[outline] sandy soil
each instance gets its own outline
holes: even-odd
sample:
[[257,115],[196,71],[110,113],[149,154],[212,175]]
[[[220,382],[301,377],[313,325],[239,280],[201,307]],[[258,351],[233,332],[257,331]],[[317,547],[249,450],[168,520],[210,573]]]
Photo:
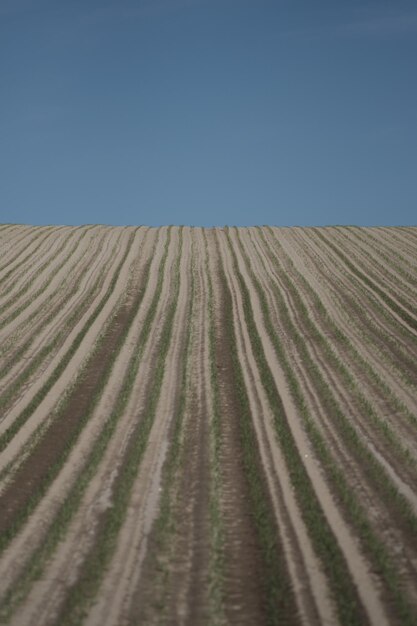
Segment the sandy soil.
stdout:
[[[13,439],[2,455],[0,462],[0,470],[6,466],[25,444],[34,431],[45,419],[51,412],[61,396],[70,388],[88,354],[94,346],[107,321],[112,314],[120,298],[123,294],[129,274],[129,267],[133,261],[136,250],[132,247],[128,256],[125,261],[117,281],[115,288],[97,317],[92,324],[83,340],[82,344],[71,359],[63,375],[55,382],[50,391],[28,420],[20,430],[18,437]],[[83,316],[66,339],[61,349],[42,375],[18,401],[4,418],[0,425],[0,434],[5,431],[8,427],[33,399],[42,387],[48,377],[52,375],[62,356],[70,347],[75,338],[91,314],[89,309]],[[109,273],[103,286],[100,294],[101,298],[111,284],[112,274]],[[126,252],[121,245],[119,251],[115,258],[115,267],[121,260]],[[127,230],[124,238],[126,243],[130,235]]]
[[[111,228],[39,228],[6,226],[0,229],[0,308],[4,324],[0,354],[0,402],[31,363],[34,369],[12,395],[0,419],[0,441],[19,418],[22,425],[0,453],[0,619],[16,626],[172,624],[187,626],[235,624],[341,625],[344,588],[353,589],[360,624],[410,626],[417,622],[417,440],[417,333],[400,313],[415,317],[417,290],[417,229],[289,228],[285,229]],[[299,498],[300,487],[290,473],[259,353],[270,372],[286,429],[293,439],[320,510],[346,566],[346,580],[334,587],[330,564],[315,542]],[[313,446],[305,415],[310,416],[390,562],[389,576],[381,566],[340,497],[329,468]],[[119,497],[119,485],[154,405],[151,424],[118,527],[109,540],[103,532]],[[334,413],[338,409],[356,432],[376,470],[373,474],[343,434]],[[301,394],[303,410],[273,343],[262,308],[264,302]],[[53,373],[100,302],[102,308],[58,377]],[[170,333],[157,397],[152,397],[163,340]],[[403,508],[387,498],[378,483],[378,474],[402,496]],[[67,512],[66,502],[86,476],[86,484]],[[124,391],[137,354],[138,368],[128,392]],[[178,299],[174,301],[177,257],[179,262]],[[36,399],[48,379],[52,386],[42,399]],[[38,359],[64,327],[63,337]],[[169,328],[167,313],[175,301],[175,313]],[[329,390],[325,398],[315,367]],[[253,316],[256,332],[251,334],[247,315]],[[58,519],[64,520],[59,535],[54,534]],[[164,272],[159,273],[169,237]]]
[[73,314],[77,306],[84,306],[91,297],[101,272],[106,270],[109,262],[111,238],[104,233],[101,237],[96,237],[92,234],[86,239],[85,243],[75,255],[74,262],[68,269],[67,274],[57,290],[46,302],[42,302],[37,310],[32,310],[22,322],[17,322],[13,330],[8,328],[9,333],[2,342],[1,357],[1,381],[0,385],[2,389],[6,388],[13,380],[38,354],[48,343],[54,341],[68,320]]
[[50,234],[59,230],[59,228],[47,226],[35,228],[27,227],[16,227],[7,231],[4,235],[2,243],[2,254],[0,262],[0,280],[2,284],[24,263],[30,259],[30,255],[35,254],[37,250],[42,244],[44,240]]

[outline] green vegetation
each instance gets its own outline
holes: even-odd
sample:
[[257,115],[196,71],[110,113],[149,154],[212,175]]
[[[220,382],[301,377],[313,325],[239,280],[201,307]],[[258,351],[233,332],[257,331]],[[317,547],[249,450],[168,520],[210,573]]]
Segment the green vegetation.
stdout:
[[411,315],[372,280],[365,274],[361,271],[340,251],[338,247],[328,240],[322,233],[322,232],[315,229],[314,231],[317,235],[343,262],[346,266],[354,275],[386,304],[390,310],[396,313],[408,326],[414,330],[417,330],[417,319]]
[[[77,477],[71,489],[50,525],[43,540],[31,556],[23,574],[19,580],[18,584],[8,591],[0,605],[0,616],[6,621],[18,603],[22,601],[28,592],[33,581],[39,576],[46,561],[58,543],[64,536],[69,524],[78,508],[82,497],[97,469],[129,399],[141,357],[151,329],[162,287],[163,274],[167,256],[170,238],[168,234],[164,253],[158,273],[158,282],[139,337],[138,342],[128,365],[123,383],[116,399],[112,412],[104,424],[80,473]],[[129,329],[142,300],[148,283],[150,267],[150,259],[144,267],[142,285],[136,297],[130,320],[130,324],[126,325],[124,334],[120,339],[119,350],[123,344]],[[91,415],[104,388],[118,353],[114,353],[114,357],[109,364],[107,376],[93,397],[89,412],[86,416],[86,421]],[[50,469],[49,482],[58,472],[66,459],[62,459],[60,464]],[[43,492],[39,490],[34,495],[32,502],[28,503],[28,507],[34,508]],[[24,521],[22,513],[8,540],[10,540]],[[72,446],[69,446],[66,458]],[[70,443],[74,445],[76,438]],[[25,518],[29,514],[25,510]],[[44,485],[45,491],[48,485]],[[84,423],[79,426],[84,427]]]
[[212,626],[221,626],[225,623],[224,608],[224,592],[223,588],[225,564],[224,559],[224,524],[221,511],[221,504],[222,486],[220,461],[221,441],[221,415],[219,378],[216,363],[215,351],[216,345],[215,318],[214,304],[213,283],[210,267],[208,246],[206,232],[203,230],[205,258],[205,267],[208,288],[207,297],[209,329],[209,351],[210,377],[212,400],[212,414],[210,418],[210,462],[211,474],[210,497],[211,550],[210,554],[209,569],[210,616]]
[[[48,327],[48,323],[55,319],[60,312],[65,309],[66,303],[70,301],[73,296],[79,292],[81,282],[90,269],[93,258],[92,253],[89,249],[86,249],[74,266],[69,269],[69,271],[63,281],[50,297],[46,307],[44,302],[27,316],[23,322],[16,328],[12,332],[3,343],[1,350],[1,356],[8,360],[0,370],[0,378],[6,376],[12,364],[18,362],[34,341],[36,336],[46,327]],[[30,328],[33,334],[11,354],[12,349],[14,348],[20,337],[21,333]],[[42,313],[52,305],[55,304],[46,315],[42,316],[39,323],[39,314],[42,309]],[[104,275],[108,269],[107,264],[103,264],[100,275]],[[92,289],[87,293],[83,292],[82,297],[83,301],[88,298],[88,294],[92,293]],[[31,324],[31,320],[35,320],[35,325]],[[101,241],[105,240],[103,235]]]
[[[39,229],[31,239],[28,245],[29,245],[34,241],[40,238],[44,233],[45,237],[42,238],[40,243],[32,250],[17,264],[9,269],[0,279],[0,285],[4,283],[13,273],[15,273],[16,269],[21,266],[27,261],[31,259],[36,252],[40,249],[43,244],[45,239],[51,234],[51,231],[56,232],[60,228],[48,227],[47,226],[46,233],[44,229]],[[27,248],[26,245],[24,249],[19,251],[15,256],[10,259],[2,266],[0,266],[0,272],[12,265]],[[14,245],[18,245],[28,234],[33,234],[29,232],[30,233],[24,233],[21,238],[20,238],[14,242]]]
[[[416,555],[417,414],[412,411],[417,338],[404,313],[413,319],[414,271],[405,260],[413,257],[412,241],[417,241],[417,227],[389,271],[389,287],[377,265],[406,235],[369,236],[369,259],[366,229],[233,229],[126,229],[99,228],[88,236],[87,229],[32,228],[0,227],[2,241],[10,242],[0,268],[5,321],[33,302],[33,306],[1,332],[6,338],[0,351],[0,412],[4,417],[0,439],[0,453],[9,445],[0,474],[0,622],[41,621],[67,626],[84,623],[96,600],[112,603],[118,621],[165,624],[180,621],[222,626],[242,616],[256,624],[318,624],[328,615],[344,626],[367,626],[384,612],[388,623],[415,626],[417,617],[414,575]],[[59,285],[51,284],[56,262],[64,276]],[[112,598],[105,595],[123,570]],[[396,275],[405,301],[397,300]],[[75,251],[83,236],[85,250]]]
[[[177,307],[180,282],[179,268],[182,246],[181,239],[172,280],[173,296],[167,308],[159,342],[157,359],[153,373],[152,381],[147,398],[146,408],[130,439],[127,451],[115,480],[112,497],[112,506],[103,513],[96,532],[94,544],[83,564],[76,583],[71,587],[59,614],[58,621],[63,626],[81,623],[87,605],[91,603],[96,593],[110,558],[116,547],[116,540],[126,514],[130,495],[151,431],[160,394],[165,368],[165,361],[170,343],[174,318]],[[141,353],[137,352],[132,358],[131,366],[124,381],[122,390],[118,397],[112,414],[121,415],[125,408],[140,363]],[[162,285],[162,276],[161,274],[156,296],[160,293]],[[145,323],[149,333],[150,327]],[[154,299],[156,309],[157,300]],[[164,262],[160,265],[163,269]]]
[[[75,252],[81,241],[87,233],[88,229],[84,229],[80,237],[76,238],[75,242],[70,249],[69,253],[63,257],[59,264],[50,275],[35,292],[30,294],[30,302],[25,301],[20,304],[14,309],[4,318],[0,321],[0,329],[4,327],[19,315],[23,311],[27,308],[28,304],[41,295],[45,291],[52,281],[57,273],[65,266],[67,266],[68,262]],[[53,262],[60,255],[77,233],[75,228],[74,232],[71,230],[64,239],[61,245],[29,278],[23,285],[10,299],[3,302],[0,306],[0,314],[9,309],[23,296],[28,292],[33,283]]]
[[[245,320],[250,332],[251,341],[261,374],[262,380],[276,418],[275,425],[302,513],[317,553],[321,557],[324,567],[330,578],[329,583],[333,589],[342,623],[351,624],[362,624],[363,618],[357,612],[357,601],[342,554],[322,512],[301,460],[299,452],[287,424],[283,405],[264,354],[262,344],[253,317],[249,291],[238,268],[236,255],[229,238],[229,244],[244,303]],[[348,483],[342,468],[333,457],[323,436],[309,413],[299,382],[291,367],[272,320],[264,291],[245,258],[249,273],[259,299],[266,329],[271,340],[280,363],[284,370],[289,387],[316,454],[326,472],[337,494],[344,511],[361,539],[365,550],[370,554],[378,571],[384,579],[403,624],[412,626],[416,617],[405,594],[399,586],[399,576],[392,559],[383,542],[375,533],[363,507]],[[412,531],[415,527],[415,518],[408,503],[389,482],[385,488],[398,504],[398,512]],[[387,476],[379,464],[380,475],[375,476],[379,487],[383,488],[382,481]],[[349,424],[343,424],[348,434],[356,439],[349,429]],[[373,474],[377,474],[374,463],[370,463]],[[343,415],[338,414],[339,424],[343,421]],[[293,326],[291,336],[298,334]],[[329,392],[327,386],[321,396]],[[308,358],[307,350],[302,357]],[[280,295],[276,288],[277,301]]]
[[[69,348],[63,356],[55,369],[27,406],[21,412],[9,427],[0,437],[0,451],[1,453],[27,420],[40,404],[54,384],[64,371],[76,351],[80,346],[88,331],[102,310],[112,294],[115,288],[120,273],[128,255],[134,239],[134,233],[132,233],[129,243],[107,289],[105,294],[88,319],[84,326],[77,335]],[[30,366],[34,368],[34,362]]]
[[[280,624],[293,617],[297,611],[283,551],[280,545],[279,533],[271,509],[271,505],[259,456],[258,446],[250,409],[249,401],[236,343],[236,330],[233,318],[233,303],[224,268],[220,266],[220,277],[222,292],[222,300],[220,304],[225,325],[225,335],[228,339],[226,350],[231,353],[235,391],[235,398],[239,405],[240,413],[240,441],[246,475],[248,482],[254,521],[265,567],[264,579],[267,592],[268,605],[267,610],[270,624]],[[245,318],[251,337],[255,326],[250,325],[250,320],[247,316],[247,310],[245,306]],[[252,337],[255,342],[258,335]],[[226,419],[226,415],[221,415],[222,419]]]
[[[334,321],[317,295],[303,276],[296,269],[281,247],[279,249],[279,256],[281,260],[286,259],[286,270],[282,267],[280,261],[260,229],[259,235],[280,279],[285,286],[286,291],[291,295],[294,309],[304,325],[306,333],[310,340],[311,345],[317,344],[324,353],[327,364],[331,366],[331,371],[338,372],[352,399],[358,401],[364,425],[370,420],[376,429],[385,439],[388,446],[400,455],[401,461],[415,468],[416,462],[409,450],[399,440],[395,432],[386,420],[380,418],[376,410],[362,392],[358,383],[352,374],[352,366],[348,367],[345,360],[348,356],[354,365],[360,368],[360,380],[362,384],[364,375],[374,385],[384,392],[384,398],[389,401],[395,414],[400,413],[413,427],[417,426],[417,417],[408,410],[401,401],[397,398],[371,365],[364,359],[347,336]],[[284,311],[284,315],[288,315],[280,293],[275,285],[273,285],[279,304],[280,311]],[[344,362],[335,354],[333,346],[337,346],[344,354]],[[318,323],[314,323],[310,311],[316,313],[315,319],[320,321],[323,331],[319,332]],[[300,294],[301,290],[306,294],[305,303]],[[326,337],[325,332],[331,336],[331,343]]]
[[[252,348],[257,363],[263,386],[267,395],[274,418],[274,424],[299,507],[317,554],[321,560],[332,590],[342,625],[357,625],[365,623],[365,616],[341,550],[323,512],[302,460],[300,453],[292,434],[281,398],[272,373],[266,359],[260,337],[255,323],[248,289],[239,270],[235,252],[228,233],[228,241],[242,298],[245,320],[249,333]],[[278,357],[287,375],[292,394],[298,406],[306,411],[304,400],[297,380],[294,376],[274,330],[272,322],[266,309],[265,297],[257,280],[255,287],[261,299],[261,304],[268,333],[275,338],[274,343]],[[321,443],[327,452],[323,439],[316,443]],[[311,426],[315,428],[312,421]]]
[[[117,243],[115,243],[111,251],[111,255],[108,262],[104,264],[93,284],[59,327],[48,343],[44,343],[40,350],[34,354],[27,364],[0,395],[0,410],[5,411],[15,396],[36,372],[42,363],[56,351],[91,305],[95,297],[101,289],[112,264],[111,260],[115,254]],[[64,287],[66,294],[46,316],[41,318],[41,323],[33,327],[33,334],[27,340],[13,355],[13,362],[17,362],[29,349],[37,335],[53,321],[58,313],[63,309],[67,301],[76,294],[84,273],[88,271],[88,264],[73,283],[72,288],[68,289],[64,281]],[[30,323],[39,315],[39,310],[34,310],[32,314],[27,318],[26,323]],[[8,373],[7,361],[5,365],[0,371],[0,379]],[[119,264],[115,271],[114,276],[120,269]]]

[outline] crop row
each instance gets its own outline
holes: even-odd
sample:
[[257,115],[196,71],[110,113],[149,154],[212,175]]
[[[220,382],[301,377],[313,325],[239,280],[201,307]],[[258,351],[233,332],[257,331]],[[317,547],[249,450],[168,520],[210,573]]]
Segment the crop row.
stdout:
[[415,625],[416,621],[415,582],[417,557],[417,408],[414,395],[417,321],[414,314],[416,277],[406,261],[413,258],[414,230],[333,228],[322,229],[234,228],[16,228],[5,226],[0,235],[11,243],[0,263],[4,340],[0,373],[0,621],[18,626],[33,623],[92,626],[117,623],[260,624]]

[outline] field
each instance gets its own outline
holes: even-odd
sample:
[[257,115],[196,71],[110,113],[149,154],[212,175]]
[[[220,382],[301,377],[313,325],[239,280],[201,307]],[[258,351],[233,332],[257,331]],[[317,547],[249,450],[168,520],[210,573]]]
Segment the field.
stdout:
[[417,228],[304,228],[74,227],[34,226],[0,225],[0,622],[16,626],[117,625],[338,625],[417,625]]

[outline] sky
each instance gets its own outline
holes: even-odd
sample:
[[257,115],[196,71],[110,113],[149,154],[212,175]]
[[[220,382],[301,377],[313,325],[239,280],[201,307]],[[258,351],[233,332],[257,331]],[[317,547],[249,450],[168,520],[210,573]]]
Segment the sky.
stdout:
[[183,224],[205,226],[268,224],[280,226],[345,224],[368,225],[417,225],[417,3],[413,0],[65,0],[0,0],[0,223],[53,224]]

